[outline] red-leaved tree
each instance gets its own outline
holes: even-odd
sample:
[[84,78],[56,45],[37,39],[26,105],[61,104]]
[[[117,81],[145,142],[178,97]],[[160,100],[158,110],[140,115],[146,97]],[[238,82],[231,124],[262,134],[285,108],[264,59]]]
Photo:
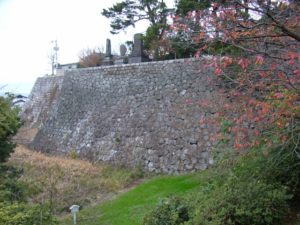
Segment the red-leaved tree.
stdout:
[[[300,2],[291,0],[274,1],[268,0],[236,0],[232,1],[220,1],[211,4],[211,7],[201,11],[195,11],[188,14],[186,18],[176,18],[173,26],[173,31],[185,32],[191,36],[195,42],[199,43],[199,47],[196,57],[206,54],[210,55],[207,65],[212,67],[222,88],[220,90],[227,96],[229,103],[224,105],[216,115],[223,121],[229,121],[227,129],[234,137],[234,148],[239,149],[246,149],[253,146],[263,144],[269,146],[289,146],[299,153],[300,123]],[[192,20],[194,26],[189,26]]]
[[80,67],[86,68],[87,67],[94,67],[99,66],[102,64],[105,57],[105,55],[101,49],[99,48],[95,49],[97,48],[92,49],[88,48],[80,51],[79,56],[79,63]]

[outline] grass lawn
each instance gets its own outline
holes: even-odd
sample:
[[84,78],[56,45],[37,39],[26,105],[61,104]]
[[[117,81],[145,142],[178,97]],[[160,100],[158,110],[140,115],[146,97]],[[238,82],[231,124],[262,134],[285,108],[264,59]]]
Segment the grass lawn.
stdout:
[[[80,225],[137,225],[141,223],[145,214],[157,204],[160,200],[173,194],[180,195],[184,195],[195,188],[200,184],[196,174],[189,174],[191,175],[173,176],[164,176],[156,177],[119,196],[115,199],[97,206],[83,209],[79,213],[77,223]],[[69,225],[73,224],[70,216],[61,220],[59,224]]]

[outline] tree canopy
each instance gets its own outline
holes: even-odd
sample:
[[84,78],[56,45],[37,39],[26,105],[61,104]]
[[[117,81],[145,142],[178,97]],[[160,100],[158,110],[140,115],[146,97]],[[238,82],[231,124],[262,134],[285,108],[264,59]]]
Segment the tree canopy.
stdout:
[[110,19],[111,19],[111,33],[116,34],[130,26],[135,26],[137,22],[144,20],[149,21],[150,25],[147,29],[144,38],[144,48],[151,52],[147,53],[154,55],[154,58],[156,58],[159,52],[157,44],[161,41],[164,33],[168,28],[167,22],[167,18],[173,10],[168,8],[167,7],[163,0],[124,0],[123,2],[117,3],[111,7],[102,11],[102,15]]
[[[299,15],[300,5],[299,1],[279,1],[237,0],[227,1],[225,5],[217,1],[212,3],[212,8],[188,13],[184,18],[178,17],[174,24],[173,29],[186,35],[195,43],[199,44],[196,56],[207,54],[213,55],[208,65],[214,68],[215,74],[219,79],[222,90],[228,97],[232,103],[224,105],[217,115],[224,121],[231,121],[229,131],[235,136],[234,145],[237,149],[244,149],[265,143],[269,146],[276,146],[299,148],[299,136],[295,135],[299,131],[300,105],[299,93],[300,85],[300,38],[299,34],[300,28],[300,19]],[[233,119],[230,115],[235,115]]]
[[107,9],[103,9],[102,15],[112,20],[110,25],[112,29],[111,32],[112,34],[116,34],[130,26],[134,27],[136,23],[142,20],[146,20],[150,22],[151,26],[159,24],[166,24],[166,20],[168,15],[169,10],[163,0],[159,1],[160,0],[126,0],[115,4],[111,7]]
[[205,0],[200,1],[196,0],[177,0],[176,3],[177,7],[176,12],[176,14],[182,16],[186,16],[189,12],[198,10],[202,10],[210,7],[212,2],[213,1]]
[[79,58],[79,67],[83,68],[100,66],[102,64],[105,57],[105,55],[101,49],[100,48],[96,48],[92,49],[90,48],[86,48],[88,49],[82,49],[79,54],[78,56]]

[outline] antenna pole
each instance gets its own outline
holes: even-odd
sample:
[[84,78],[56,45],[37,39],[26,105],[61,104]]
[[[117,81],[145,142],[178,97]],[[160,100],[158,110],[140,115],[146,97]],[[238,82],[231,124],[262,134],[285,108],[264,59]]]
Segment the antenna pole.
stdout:
[[52,59],[51,58],[52,62],[52,75],[54,75],[54,71],[56,67],[57,69],[58,63],[58,54],[59,48],[57,42],[57,40],[53,40],[53,41],[50,42],[55,44],[54,45],[53,50],[54,52],[51,57]]

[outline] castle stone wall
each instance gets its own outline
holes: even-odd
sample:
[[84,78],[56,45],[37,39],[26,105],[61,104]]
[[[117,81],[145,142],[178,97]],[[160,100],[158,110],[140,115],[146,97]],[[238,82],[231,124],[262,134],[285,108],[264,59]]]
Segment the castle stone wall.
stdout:
[[49,114],[57,103],[57,99],[59,95],[61,89],[62,83],[64,77],[60,76],[47,76],[45,77],[41,77],[37,79],[29,96],[27,100],[22,108],[23,109],[21,115],[22,119],[25,123],[25,126],[31,128],[37,128],[41,127],[43,122],[47,120]]
[[[102,161],[117,165],[138,166],[150,171],[170,173],[177,173],[205,169],[211,162],[210,150],[213,144],[209,138],[214,128],[205,123],[201,123],[202,119],[211,117],[214,112],[205,111],[199,104],[202,100],[209,101],[220,97],[208,81],[211,77],[211,71],[206,70],[201,59],[185,59],[168,61],[122,65],[73,70],[66,73],[62,82],[59,94],[46,119],[31,145],[32,148],[48,152],[66,153],[70,151],[75,151],[79,154],[94,161]],[[48,83],[47,78],[41,78],[37,81],[42,86],[42,82]],[[39,112],[44,110],[38,109]],[[33,92],[37,92],[34,88]]]

